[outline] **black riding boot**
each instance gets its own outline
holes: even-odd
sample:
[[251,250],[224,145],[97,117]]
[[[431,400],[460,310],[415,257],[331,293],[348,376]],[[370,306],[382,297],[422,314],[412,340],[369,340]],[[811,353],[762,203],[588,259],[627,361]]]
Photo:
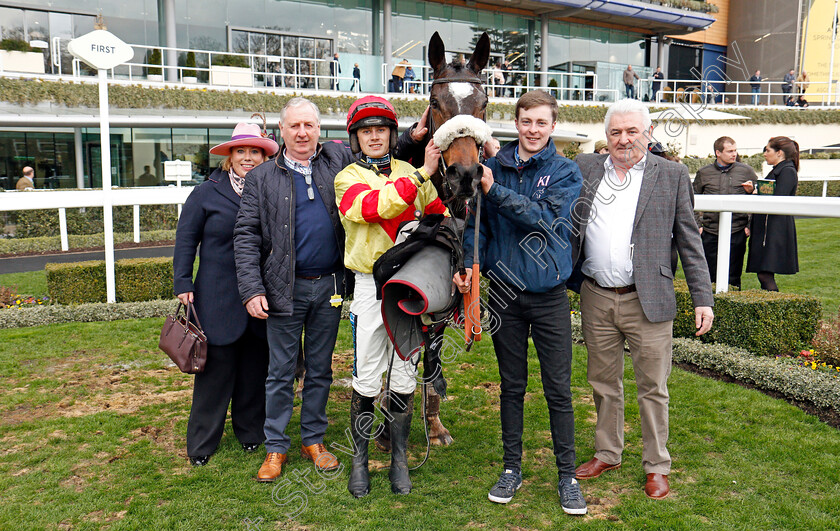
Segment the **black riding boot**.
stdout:
[[368,448],[371,428],[374,420],[374,403],[375,397],[365,397],[353,390],[351,400],[350,417],[351,431],[354,447],[354,452],[348,485],[348,489],[357,499],[369,494],[370,488],[368,465]]
[[412,486],[410,480],[407,459],[407,443],[413,411],[413,393],[404,395],[392,393],[389,406],[389,410],[391,414],[391,462],[389,476],[391,482],[392,490],[395,494],[409,494]]

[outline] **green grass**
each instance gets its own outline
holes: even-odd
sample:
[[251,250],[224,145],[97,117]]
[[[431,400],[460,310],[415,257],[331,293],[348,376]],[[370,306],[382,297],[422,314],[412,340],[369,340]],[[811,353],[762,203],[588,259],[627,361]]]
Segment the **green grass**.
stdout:
[[[644,497],[640,430],[631,365],[626,363],[626,449],[622,468],[581,484],[591,512],[583,519],[563,515],[556,493],[556,473],[536,357],[531,347],[529,384],[525,413],[523,487],[508,506],[492,504],[485,497],[502,468],[498,413],[498,374],[490,340],[446,365],[452,399],[442,405],[442,418],[456,439],[453,446],[433,449],[429,462],[411,475],[415,490],[404,498],[390,494],[385,454],[372,450],[372,494],[358,501],[346,491],[347,469],[331,480],[320,480],[294,450],[280,484],[260,484],[253,479],[264,456],[243,454],[228,423],[219,451],[203,469],[188,467],[184,449],[192,378],[168,367],[156,346],[161,319],[103,323],[70,324],[0,331],[0,490],[0,529],[88,528],[133,529],[388,529],[546,529],[550,528],[761,529],[828,529],[840,519],[840,433],[787,403],[744,388],[674,369],[671,379],[671,435],[669,446],[674,462],[671,497],[657,502]],[[593,456],[594,408],[585,375],[585,348],[574,347],[573,378],[578,464]],[[330,423],[326,442],[346,444],[350,390],[335,384],[328,407]],[[347,322],[343,322],[334,360],[335,381],[349,376],[353,349]],[[419,462],[425,450],[420,417],[416,414],[411,437],[411,462]],[[299,442],[298,403],[289,430],[294,448]],[[307,506],[291,520],[284,515],[305,498]],[[302,473],[321,491],[315,495],[302,485]],[[346,467],[349,458],[337,453]]]
[[43,270],[40,271],[17,273],[0,274],[0,286],[3,286],[16,288],[18,295],[25,296],[42,297],[48,294],[46,278],[46,272]]

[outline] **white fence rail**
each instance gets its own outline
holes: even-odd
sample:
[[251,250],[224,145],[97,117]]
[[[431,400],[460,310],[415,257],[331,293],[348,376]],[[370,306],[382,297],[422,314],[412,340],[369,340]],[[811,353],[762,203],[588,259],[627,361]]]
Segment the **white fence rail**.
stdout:
[[[103,207],[105,203],[104,192],[100,190],[34,190],[23,192],[11,191],[0,194],[0,211],[43,210],[58,210],[61,244],[62,251],[69,250],[66,217],[66,208]],[[140,242],[140,227],[139,222],[140,206],[159,205],[183,205],[193,188],[189,187],[178,188],[173,186],[166,187],[154,187],[111,189],[111,205],[116,206],[133,205],[134,242]]]
[[718,257],[716,273],[716,292],[728,292],[728,282],[719,279],[729,279],[729,267],[732,213],[768,214],[840,218],[840,198],[739,195],[695,195],[695,210],[705,212],[720,212],[718,234]]
[[[732,213],[757,213],[814,217],[840,218],[840,198],[739,195],[696,195],[695,200],[695,211],[720,212],[718,250],[717,279],[728,279]],[[46,191],[36,191],[0,193],[0,211],[10,211],[50,209],[58,210],[61,230],[62,250],[68,250],[65,212],[67,208],[104,207],[104,194],[102,190]],[[171,204],[182,205],[192,191],[192,187],[177,188],[172,186],[120,189],[113,189],[111,193],[113,206],[134,205],[134,238],[137,243],[140,237],[139,224],[140,205],[164,205]],[[728,282],[717,282],[717,292],[728,291]]]

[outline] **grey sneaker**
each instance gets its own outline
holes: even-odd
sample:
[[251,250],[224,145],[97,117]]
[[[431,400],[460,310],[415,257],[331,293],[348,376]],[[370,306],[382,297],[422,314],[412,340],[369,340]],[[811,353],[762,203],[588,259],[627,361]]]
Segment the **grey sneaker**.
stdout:
[[497,482],[489,492],[488,496],[489,500],[498,503],[506,504],[512,499],[516,491],[521,487],[522,483],[521,472],[509,469],[505,469]]
[[558,494],[561,500],[561,505],[565,513],[573,515],[585,515],[587,512],[587,506],[578,483],[576,479],[572,477],[567,477],[560,479],[558,486]]

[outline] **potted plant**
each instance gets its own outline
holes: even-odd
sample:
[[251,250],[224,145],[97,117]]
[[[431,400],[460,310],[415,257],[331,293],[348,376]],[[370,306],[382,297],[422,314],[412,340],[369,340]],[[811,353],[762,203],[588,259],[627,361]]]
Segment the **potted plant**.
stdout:
[[236,55],[229,55],[221,54],[212,56],[210,70],[210,84],[214,85],[231,86],[240,86],[249,87],[253,86],[253,74],[245,57]]
[[162,55],[160,49],[155,48],[148,51],[146,61],[150,65],[159,65],[157,66],[151,66],[147,67],[147,80],[155,82],[163,82],[162,68],[159,66],[162,65]]
[[32,49],[26,41],[18,39],[4,39],[0,41],[0,62],[3,70],[8,71],[30,73],[45,73],[44,55],[40,52]]
[[183,82],[189,84],[193,84],[197,83],[196,69],[196,59],[195,52],[191,51],[187,52],[185,61],[184,65],[186,68],[183,72]]

